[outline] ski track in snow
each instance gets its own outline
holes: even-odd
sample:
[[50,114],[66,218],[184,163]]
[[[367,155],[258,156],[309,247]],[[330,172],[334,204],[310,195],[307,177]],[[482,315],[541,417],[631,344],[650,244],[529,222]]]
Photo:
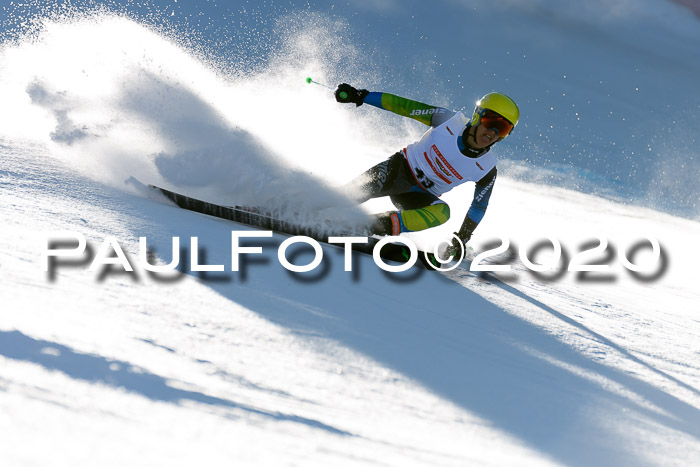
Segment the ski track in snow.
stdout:
[[[308,274],[289,274],[276,261],[282,234],[261,242],[265,252],[245,263],[242,273],[229,272],[231,231],[251,228],[187,212],[162,201],[144,198],[123,182],[131,175],[215,202],[245,204],[266,195],[266,202],[285,212],[293,199],[304,199],[299,213],[339,200],[335,190],[317,181],[319,174],[336,186],[400,144],[415,128],[389,126],[373,115],[354,122],[326,96],[284,85],[288,70],[237,80],[222,78],[153,32],[125,19],[49,25],[42,41],[4,49],[0,91],[15,113],[3,112],[0,131],[0,296],[0,425],[3,465],[214,465],[236,463],[253,465],[692,465],[700,456],[700,296],[696,284],[700,223],[566,189],[519,182],[501,175],[486,218],[472,241],[477,251],[505,233],[517,248],[548,235],[560,240],[568,254],[598,235],[620,250],[644,233],[658,238],[669,263],[660,279],[648,283],[631,277],[614,258],[609,281],[582,280],[565,270],[559,279],[534,278],[516,256],[495,258],[512,263],[513,272],[480,274],[461,268],[445,274],[417,271],[386,275],[367,256],[355,257],[353,273],[343,271],[343,251],[325,245],[323,266]],[[88,270],[89,261],[57,267],[53,277],[42,271],[42,249],[49,231],[80,231],[96,251],[105,237],[115,236],[133,264],[138,262],[140,236],[146,236],[160,263],[170,261],[172,236],[182,239],[183,259],[189,259],[191,237],[198,236],[204,263],[226,265],[224,273],[192,273],[156,278],[137,267],[135,274]],[[282,99],[299,108],[299,118],[269,137],[269,107],[261,105]],[[444,197],[455,207],[450,225],[411,237],[421,246],[431,246],[464,216],[463,190]],[[303,126],[320,109],[328,115],[315,128],[332,136],[312,145]],[[328,165],[328,147],[341,147],[358,157],[348,160]],[[313,61],[305,71],[316,76],[330,70]],[[335,134],[336,127],[351,127],[366,137]],[[362,214],[344,209],[339,220],[357,220]],[[368,209],[384,209],[382,201],[369,204]],[[289,153],[277,152],[281,137]],[[302,264],[309,256],[303,251],[295,259]]]

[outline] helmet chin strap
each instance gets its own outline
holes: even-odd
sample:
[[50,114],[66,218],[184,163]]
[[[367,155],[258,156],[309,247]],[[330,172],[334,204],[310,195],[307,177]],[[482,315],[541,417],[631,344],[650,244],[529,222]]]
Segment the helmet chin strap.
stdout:
[[[476,143],[476,129],[482,123],[478,123],[476,126],[472,126],[471,122],[467,124],[461,136],[462,144],[459,145],[460,152],[466,156],[470,158],[475,158],[479,157],[484,154],[490,150],[491,145],[495,144],[496,141],[490,145],[486,147],[482,148],[475,148],[469,143],[468,138],[471,136]],[[471,134],[472,127],[474,130],[474,135]]]

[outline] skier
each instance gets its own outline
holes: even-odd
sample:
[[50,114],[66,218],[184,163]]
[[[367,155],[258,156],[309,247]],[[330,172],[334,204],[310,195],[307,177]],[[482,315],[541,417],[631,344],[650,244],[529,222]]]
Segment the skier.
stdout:
[[495,156],[489,152],[493,144],[506,138],[518,123],[519,109],[513,100],[504,94],[496,92],[486,94],[477,103],[470,121],[462,112],[426,104],[390,94],[359,89],[343,82],[335,91],[335,98],[339,103],[368,104],[416,120],[431,127],[420,139],[368,170],[345,186],[343,191],[360,204],[372,198],[388,196],[398,210],[379,214],[369,233],[379,235],[398,235],[403,232],[419,231],[446,223],[450,216],[450,207],[438,197],[460,184],[471,181],[476,183],[472,202],[460,229],[455,234],[462,243],[455,238],[447,254],[458,252],[469,240],[485,213],[493,188],[497,173]]

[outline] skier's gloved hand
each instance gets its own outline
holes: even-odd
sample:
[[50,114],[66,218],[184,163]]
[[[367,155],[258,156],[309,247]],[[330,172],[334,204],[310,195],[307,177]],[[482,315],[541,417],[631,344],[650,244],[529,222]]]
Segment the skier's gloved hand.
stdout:
[[364,99],[369,93],[369,91],[365,89],[361,89],[359,90],[350,85],[346,83],[343,83],[339,85],[334,94],[337,102],[344,103],[353,103],[359,106],[363,104]]
[[453,233],[456,238],[453,237],[451,248],[457,255],[461,255],[463,251],[466,255],[466,245],[471,238],[474,230],[477,227],[478,223],[474,221],[470,218],[466,216],[458,232]]
[[449,245],[445,251],[444,256],[446,258],[452,256],[459,258],[463,252],[466,256],[466,245],[470,239],[472,234],[471,230],[466,232],[454,232],[455,237],[453,237],[451,245]]

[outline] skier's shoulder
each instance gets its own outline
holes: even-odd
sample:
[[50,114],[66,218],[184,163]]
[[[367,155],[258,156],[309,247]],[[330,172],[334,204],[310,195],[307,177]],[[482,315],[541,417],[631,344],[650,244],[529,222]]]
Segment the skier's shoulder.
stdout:
[[469,121],[462,111],[458,111],[452,110],[442,107],[438,107],[436,111],[432,114],[431,127],[437,127],[446,123],[452,120],[457,120],[461,127],[462,126],[467,125]]

